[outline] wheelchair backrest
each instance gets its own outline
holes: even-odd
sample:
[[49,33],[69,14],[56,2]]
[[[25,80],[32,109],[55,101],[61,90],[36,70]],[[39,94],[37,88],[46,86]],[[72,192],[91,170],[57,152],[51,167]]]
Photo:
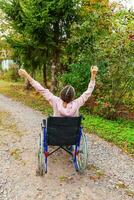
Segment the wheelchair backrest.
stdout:
[[77,142],[79,138],[80,133],[80,129],[81,121],[82,117],[80,116],[78,117],[48,117],[47,120],[47,141],[48,145],[58,146],[67,145],[75,145]]

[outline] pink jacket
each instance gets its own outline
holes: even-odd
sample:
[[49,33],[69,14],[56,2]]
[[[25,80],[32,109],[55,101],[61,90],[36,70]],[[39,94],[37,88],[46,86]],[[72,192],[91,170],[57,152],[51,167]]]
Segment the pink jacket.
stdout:
[[79,111],[80,107],[84,105],[84,104],[88,99],[91,95],[94,89],[95,85],[95,81],[93,81],[91,80],[86,91],[78,98],[74,100],[67,104],[67,108],[63,107],[63,101],[60,99],[61,98],[54,95],[47,89],[46,89],[39,84],[38,82],[33,79],[31,82],[31,84],[36,90],[37,91],[42,94],[44,98],[48,101],[53,108],[53,116],[57,116],[61,117],[66,116],[79,116]]

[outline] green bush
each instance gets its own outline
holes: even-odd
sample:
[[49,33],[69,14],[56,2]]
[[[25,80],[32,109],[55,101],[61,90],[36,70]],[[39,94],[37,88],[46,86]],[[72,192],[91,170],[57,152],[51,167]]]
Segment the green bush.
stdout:
[[70,84],[71,85],[75,88],[76,92],[76,96],[81,95],[81,93],[85,91],[87,89],[90,77],[90,70],[89,66],[85,64],[86,65],[77,64],[73,64],[69,66],[69,71],[64,73],[65,74],[61,77],[60,75],[60,82],[61,80],[63,84],[62,86],[66,84]]
[[18,81],[19,77],[18,73],[18,69],[16,65],[15,64],[11,64],[13,65],[10,65],[9,69],[4,71],[3,70],[2,79],[5,80],[16,81],[14,82]]
[[[132,21],[131,19],[133,12],[121,11],[114,14],[111,11],[109,7],[105,7],[98,9],[90,7],[90,12],[85,14],[86,16],[81,20],[79,25],[72,26],[72,36],[68,47],[71,52],[72,50],[72,55],[73,64],[69,68],[67,73],[64,73],[62,78],[63,84],[72,84],[80,95],[87,87],[89,79],[89,67],[92,65],[98,65],[99,69],[96,83],[96,88],[94,92],[96,106],[93,110],[91,105],[90,109],[94,112],[109,119],[116,119],[118,116],[118,109],[121,105],[125,107],[129,105],[134,112],[134,104],[132,103],[134,100],[134,76],[133,53],[134,43],[130,39],[129,35],[133,26],[132,25]],[[127,19],[125,25],[124,23],[124,19]],[[91,12],[92,8],[95,12]],[[105,9],[105,13],[103,9],[103,8]]]

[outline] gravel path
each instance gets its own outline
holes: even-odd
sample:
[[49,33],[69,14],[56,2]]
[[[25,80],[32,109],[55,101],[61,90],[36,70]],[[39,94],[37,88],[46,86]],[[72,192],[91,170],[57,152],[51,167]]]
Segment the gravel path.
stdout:
[[[49,158],[48,173],[43,177],[36,177],[35,173],[37,162],[37,145],[38,135],[40,131],[40,124],[44,116],[39,112],[32,110],[32,109],[10,99],[0,94],[0,115],[1,113],[0,122],[0,200],[53,200],[51,199],[60,200],[130,200],[134,199],[134,160],[112,144],[106,142],[94,135],[89,135],[89,165],[84,175],[77,174],[74,169],[68,155],[62,151],[56,153],[56,155]],[[2,119],[4,123],[3,125]]]

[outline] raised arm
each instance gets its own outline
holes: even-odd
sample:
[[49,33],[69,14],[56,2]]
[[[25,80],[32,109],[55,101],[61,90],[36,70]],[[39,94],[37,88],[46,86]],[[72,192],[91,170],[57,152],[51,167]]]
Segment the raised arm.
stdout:
[[98,68],[97,66],[91,66],[91,78],[87,89],[80,97],[75,100],[77,102],[78,106],[79,107],[83,106],[88,99],[91,95],[94,89],[95,85],[95,78],[97,74]]
[[35,89],[37,91],[42,95],[43,95],[43,98],[44,96],[46,100],[49,101],[50,104],[52,105],[55,100],[59,97],[57,97],[54,95],[47,89],[42,86],[41,85],[41,84],[36,81],[28,74],[26,70],[22,69],[21,68],[18,72],[20,76],[26,78]]

